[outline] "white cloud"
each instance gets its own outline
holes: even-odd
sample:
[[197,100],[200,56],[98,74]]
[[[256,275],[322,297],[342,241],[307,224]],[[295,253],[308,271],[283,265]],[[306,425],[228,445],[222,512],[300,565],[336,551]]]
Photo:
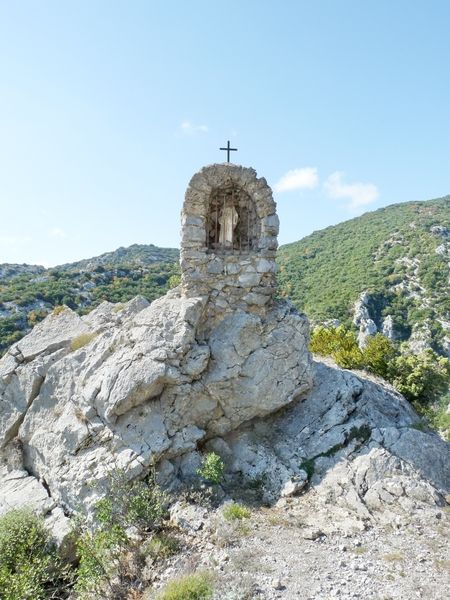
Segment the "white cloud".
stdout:
[[319,180],[317,170],[315,167],[305,167],[288,171],[274,186],[274,190],[279,193],[287,191],[302,189],[312,189],[318,186]]
[[205,125],[196,125],[191,122],[192,121],[186,120],[181,123],[180,128],[183,133],[187,135],[192,135],[198,133],[207,133],[209,128]]
[[48,233],[50,237],[57,238],[66,238],[67,236],[66,232],[62,229],[58,227],[53,227]]
[[345,199],[349,201],[347,207],[352,210],[356,210],[375,201],[379,196],[379,192],[377,186],[372,183],[363,183],[359,182],[351,183],[345,183],[344,180],[345,173],[337,171],[328,176],[324,186],[329,196],[334,199]]

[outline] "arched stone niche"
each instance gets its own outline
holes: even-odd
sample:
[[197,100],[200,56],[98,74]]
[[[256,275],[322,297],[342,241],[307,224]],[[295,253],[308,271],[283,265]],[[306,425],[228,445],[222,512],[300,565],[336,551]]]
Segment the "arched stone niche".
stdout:
[[208,200],[206,218],[206,242],[207,250],[220,254],[235,253],[241,254],[250,252],[258,249],[258,242],[260,238],[260,221],[258,217],[255,204],[247,192],[231,181],[212,191]]
[[264,178],[258,178],[254,169],[228,163],[206,166],[192,177],[186,192],[182,213],[181,251],[182,291],[187,297],[208,296],[208,317],[214,320],[236,308],[261,313],[271,304],[275,290],[275,276],[277,268],[275,261],[279,223],[271,190]]

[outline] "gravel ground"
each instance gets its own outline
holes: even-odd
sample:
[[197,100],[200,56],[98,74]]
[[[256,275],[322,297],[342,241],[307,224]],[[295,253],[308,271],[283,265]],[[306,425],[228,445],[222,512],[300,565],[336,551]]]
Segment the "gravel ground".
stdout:
[[[187,526],[183,535],[185,546],[184,552],[170,560],[168,565],[157,577],[155,583],[158,588],[178,574],[200,570],[212,571],[215,575],[216,594],[213,600],[271,600],[280,599],[325,600],[332,599],[389,600],[397,599],[408,600],[419,598],[429,600],[450,598],[450,507],[423,514],[413,514],[408,524],[400,525],[366,523],[364,530],[360,521],[349,519],[344,523],[325,523],[323,514],[317,514],[317,528],[305,522],[305,512],[314,508],[300,498],[287,505],[280,507],[254,509],[250,518],[230,523],[224,520],[220,513],[208,513],[202,522],[196,521],[193,530]],[[309,523],[313,520],[309,511]]]

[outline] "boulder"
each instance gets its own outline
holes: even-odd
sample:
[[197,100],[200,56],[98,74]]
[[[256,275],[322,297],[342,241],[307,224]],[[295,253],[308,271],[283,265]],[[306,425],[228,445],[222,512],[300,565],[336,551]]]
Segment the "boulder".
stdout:
[[[7,449],[14,439],[23,452],[23,466],[29,474],[44,482],[53,503],[70,511],[83,507],[87,513],[108,487],[109,471],[122,469],[128,479],[143,477],[156,461],[166,461],[195,450],[200,440],[224,435],[251,419],[269,414],[290,403],[311,388],[311,360],[307,348],[309,322],[286,302],[274,303],[264,315],[238,310],[226,315],[205,339],[202,322],[207,297],[186,298],[177,290],[173,290],[150,305],[145,299],[137,298],[124,305],[102,304],[90,314],[81,318],[69,309],[48,317],[9,351],[0,362],[0,447]],[[183,462],[185,472],[189,472],[188,463]]]
[[241,486],[253,489],[259,481],[264,501],[271,503],[296,494],[304,488],[307,471],[311,493],[301,497],[311,504],[310,525],[316,526],[322,513],[321,528],[331,529],[344,522],[356,530],[364,528],[367,521],[393,522],[407,522],[418,515],[428,518],[432,512],[445,504],[445,497],[450,491],[450,444],[444,441],[434,431],[421,431],[415,427],[421,421],[409,403],[388,384],[380,379],[361,372],[355,373],[338,367],[329,359],[321,359],[314,362],[314,387],[300,400],[293,403],[280,414],[254,421],[251,425],[224,437],[233,459],[228,471],[239,478]]

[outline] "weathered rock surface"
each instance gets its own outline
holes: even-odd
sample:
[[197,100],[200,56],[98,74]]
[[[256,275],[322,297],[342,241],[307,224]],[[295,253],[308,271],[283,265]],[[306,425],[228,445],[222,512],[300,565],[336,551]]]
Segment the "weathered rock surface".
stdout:
[[[128,478],[143,476],[157,460],[173,458],[196,448],[197,443],[207,437],[224,435],[250,419],[268,414],[288,404],[311,387],[310,357],[307,350],[308,322],[287,303],[274,304],[263,317],[238,310],[226,316],[205,340],[198,341],[196,334],[206,302],[206,298],[184,298],[175,290],[150,305],[143,299],[134,299],[123,307],[104,303],[90,314],[82,318],[68,309],[57,315],[51,315],[15,346],[0,362],[0,446],[9,468],[22,469],[43,482],[54,503],[71,511],[82,506],[88,510],[107,484],[108,472],[114,468],[122,468]],[[18,439],[23,453],[23,466],[17,456]]]
[[[220,454],[226,464],[225,489],[228,494],[253,507],[251,516],[243,522],[224,519],[224,504],[214,512],[194,503],[178,502],[173,507],[173,518],[183,532],[190,551],[179,556],[158,577],[155,583],[158,587],[196,565],[217,575],[215,600],[235,600],[243,598],[324,600],[333,598],[366,600],[423,598],[437,600],[448,595],[450,554],[448,535],[450,516],[445,498],[450,489],[450,445],[433,432],[416,429],[420,419],[409,404],[385,382],[362,373],[342,370],[330,361],[321,359],[314,364],[315,386],[306,396],[275,415],[256,419],[223,437],[210,439],[205,447]],[[198,464],[199,453],[194,452],[174,461],[169,475],[189,476],[189,465]],[[309,486],[304,486],[306,470],[309,476]]]
[[[339,521],[352,523],[352,527],[363,527],[366,521],[396,522],[410,519],[415,510],[422,512],[445,504],[444,496],[450,492],[450,444],[442,440],[435,432],[418,430],[420,420],[410,404],[387,383],[363,373],[356,373],[338,368],[330,361],[321,359],[315,363],[314,387],[302,401],[295,402],[282,413],[267,419],[257,419],[251,425],[225,436],[224,440],[229,450],[227,462],[230,478],[239,477],[243,488],[260,483],[264,499],[271,503],[290,490],[292,481],[303,481],[305,470],[309,471],[310,489],[323,511],[321,527],[325,530],[335,527]],[[309,517],[311,525],[320,522],[320,510],[316,507]]]
[[365,347],[367,337],[377,334],[377,327],[373,319],[371,318],[369,308],[370,295],[367,291],[363,292],[355,303],[353,309],[354,314],[353,323],[359,327],[358,339],[358,343],[361,348]]

